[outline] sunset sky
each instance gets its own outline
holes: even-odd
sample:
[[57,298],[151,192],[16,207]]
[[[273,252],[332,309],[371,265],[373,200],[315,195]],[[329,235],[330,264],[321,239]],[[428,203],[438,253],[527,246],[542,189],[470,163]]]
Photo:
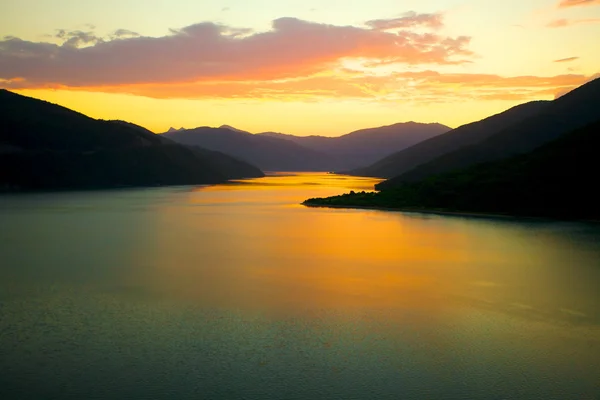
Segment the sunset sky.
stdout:
[[488,116],[520,103],[536,99],[550,99],[599,75],[600,63],[600,0],[327,0],[244,0],[214,1],[184,0],[3,0],[0,5],[0,87],[60,104],[96,118],[128,120],[158,132],[174,127],[218,126],[226,123],[251,132],[276,131],[302,135],[317,134],[335,136],[357,129],[407,121],[438,122],[454,127]]

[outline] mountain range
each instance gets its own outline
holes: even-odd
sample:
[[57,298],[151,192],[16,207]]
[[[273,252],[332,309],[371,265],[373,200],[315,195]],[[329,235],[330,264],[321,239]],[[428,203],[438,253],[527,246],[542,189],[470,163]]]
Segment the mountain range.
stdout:
[[391,187],[385,187],[379,192],[352,193],[326,198],[308,199],[305,205],[344,207],[369,207],[423,211],[477,212],[530,216],[589,219],[600,220],[600,192],[596,188],[598,165],[595,154],[600,142],[600,118],[595,122],[568,133],[530,152],[505,159],[476,165],[462,170],[438,175],[416,182],[408,182]]
[[200,127],[176,132],[166,133],[160,135],[181,144],[197,146],[229,154],[257,166],[264,171],[325,171],[334,169],[338,164],[328,158],[326,154],[306,148],[291,141],[265,136],[261,136],[227,128]]
[[[581,183],[574,174],[580,164],[583,178],[592,181],[593,161],[577,159],[575,150],[560,155],[561,144],[544,146],[557,140],[566,148],[575,149],[587,141],[593,149],[600,116],[600,79],[596,79],[552,101],[536,101],[520,105],[493,116],[453,129],[440,124],[403,123],[357,131],[335,138],[316,136],[301,137],[272,132],[253,134],[225,125],[218,128],[173,129],[159,135],[130,122],[97,120],[57,105],[0,89],[0,188],[6,190],[91,188],[101,187],[216,183],[238,178],[263,176],[261,169],[269,171],[328,171],[349,169],[351,174],[391,178],[375,186],[380,195],[365,194],[318,200],[324,204],[361,202],[376,199],[406,204],[433,206],[429,198],[442,208],[479,208],[474,199],[480,199],[487,209],[492,209],[491,200],[476,187],[484,188],[498,199],[509,199],[511,192],[525,197],[520,185],[535,186],[540,193],[553,193],[550,189],[535,185],[532,180],[517,179],[512,163],[525,169],[523,174],[550,185],[551,175]],[[569,162],[569,166],[550,166],[548,159]],[[357,168],[367,160],[375,160],[370,166]],[[591,159],[588,148],[579,151]],[[562,167],[570,174],[558,175]],[[578,190],[565,184],[573,193]],[[457,201],[457,195],[467,200]],[[497,191],[489,183],[493,181]]]
[[262,170],[225,154],[196,147],[187,147],[155,134],[142,127],[122,121],[110,121],[96,120],[66,108],[43,101],[23,96],[4,90],[0,90],[0,189],[9,190],[63,189],[132,186],[217,183],[236,178],[263,176]]
[[537,101],[523,104],[483,120],[462,126],[448,132],[395,153],[367,167],[349,171],[353,175],[393,178],[379,184],[380,188],[391,186],[408,181],[416,181],[437,174],[461,169],[476,164],[501,159],[528,152],[568,132],[593,122],[600,114],[600,79],[596,79],[552,101]]
[[394,152],[407,148],[425,140],[436,137],[451,130],[448,126],[436,123],[425,124],[411,121],[373,128],[358,130],[338,137],[312,136],[296,136],[270,132],[260,134],[289,140],[313,150],[328,154],[342,160],[345,167],[356,165],[364,166],[379,160]]
[[177,142],[190,145],[197,145],[210,149],[224,152],[248,161],[267,171],[337,171],[355,168],[374,162],[391,153],[413,145],[427,139],[443,134],[452,128],[439,124],[425,124],[413,122],[408,122],[356,131],[339,137],[311,136],[297,136],[273,132],[254,134],[226,125],[217,128],[205,127],[167,132],[163,135]]
[[446,133],[421,142],[405,149],[397,151],[390,155],[368,166],[346,172],[351,175],[391,178],[398,176],[420,165],[463,147],[475,144],[516,123],[520,122],[526,118],[536,114],[549,105],[550,101],[534,101],[516,106],[508,110],[481,120],[461,126]]
[[[595,153],[600,141],[600,79],[596,79],[550,102],[542,103],[528,103],[482,121],[464,126],[395,154],[377,165],[389,168],[390,174],[399,173],[396,177],[376,185],[377,193],[353,193],[321,199],[309,199],[304,203],[309,205],[350,207],[354,206],[453,211],[468,211],[575,218],[600,218],[600,197],[595,187],[598,168]],[[479,141],[474,139],[478,130],[485,138]],[[392,172],[394,164],[399,168]],[[506,123],[511,118],[513,123]]]

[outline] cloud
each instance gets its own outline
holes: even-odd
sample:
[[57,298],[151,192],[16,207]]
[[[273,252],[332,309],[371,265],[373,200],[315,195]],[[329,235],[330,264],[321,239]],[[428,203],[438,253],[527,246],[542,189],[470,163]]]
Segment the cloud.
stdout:
[[563,0],[559,3],[558,8],[563,8],[579,6],[596,5],[600,5],[600,0]]
[[411,81],[409,86],[413,92],[408,96],[417,96],[426,94],[440,102],[459,102],[465,100],[495,100],[524,101],[553,98],[559,93],[565,90],[570,90],[587,82],[594,77],[582,75],[559,75],[547,77],[537,76],[516,76],[508,77],[491,74],[468,74],[464,73],[444,74],[434,71],[423,71],[419,72],[408,72],[396,74],[396,78]]
[[[555,92],[555,98],[558,98],[570,92],[571,91],[577,87],[571,87],[569,88],[564,88],[560,90]],[[581,84],[581,85],[600,78],[600,73],[597,73],[593,75],[586,78]]]
[[282,101],[296,100],[307,101],[315,101],[328,98],[353,99],[362,99],[366,101],[428,103],[460,102],[467,100],[494,100],[523,101],[554,98],[558,94],[569,91],[593,78],[589,76],[568,74],[548,77],[526,76],[505,77],[491,74],[446,74],[429,70],[417,72],[402,72],[385,75],[367,75],[362,72],[343,69],[307,77],[262,81],[238,81],[218,80],[207,82],[186,82],[165,84],[155,83],[96,87],[80,89],[113,93],[126,93],[155,98],[186,98],[200,99],[217,98],[260,99]]
[[[270,30],[261,32],[206,22],[172,30],[167,36],[145,37],[125,29],[119,29],[105,38],[99,37],[92,32],[59,30],[55,35],[62,43],[32,42],[9,36],[0,41],[0,86],[11,89],[34,88],[49,88],[131,94],[155,98],[186,98],[193,99],[222,98],[317,101],[324,98],[362,99],[366,101],[431,103],[440,102],[458,102],[472,99],[518,101],[551,98],[584,83],[590,76],[570,74],[548,77],[526,76],[505,77],[496,75],[465,73],[442,73],[431,70],[436,67],[470,62],[474,55],[469,49],[470,38],[466,36],[450,37],[421,28],[435,29],[441,21],[439,14],[411,14],[396,19],[369,21],[366,27],[344,26],[315,23],[293,18],[281,18],[274,21]],[[427,70],[416,72],[391,72],[389,64],[395,64],[393,70],[417,66]],[[567,62],[575,57],[556,62]]]
[[409,31],[389,32],[358,27],[321,24],[293,18],[280,18],[273,21],[271,31],[257,32],[206,22],[188,26],[161,37],[136,37],[132,35],[105,40],[88,32],[59,30],[56,37],[66,41],[61,45],[44,42],[34,42],[11,38],[0,41],[0,78],[8,80],[18,77],[24,79],[24,84],[34,87],[62,86],[66,87],[107,86],[126,84],[189,82],[224,80],[267,80],[306,76],[329,70],[345,59],[355,58],[417,65],[434,64],[443,65],[467,62],[473,54],[468,48],[470,38],[465,36],[451,37],[430,33],[420,33]]
[[443,15],[439,13],[431,14],[418,14],[412,11],[404,14],[401,18],[387,19],[380,19],[367,21],[365,24],[370,27],[377,30],[383,30],[402,29],[420,27],[424,27],[434,29],[439,29],[443,27]]
[[110,35],[111,39],[120,38],[124,38],[138,37],[142,36],[138,33],[130,30],[124,29],[119,29],[115,31]]
[[581,57],[567,57],[569,58],[564,58],[555,60],[552,62],[558,63],[571,62],[579,59]]
[[547,77],[533,76],[522,76],[506,77],[490,74],[443,74],[433,71],[422,71],[424,72],[402,73],[402,77],[412,79],[411,88],[415,90],[408,96],[417,96],[427,94],[438,102],[458,102],[466,100],[499,100],[524,102],[525,101],[554,98],[598,77],[598,74],[591,76],[567,74]]
[[73,31],[69,31],[62,29],[58,29],[54,37],[58,39],[63,40],[62,46],[67,47],[76,48],[80,47],[84,45],[94,45],[99,44],[104,42],[104,40],[96,35],[92,32],[86,32],[78,30]]
[[558,28],[570,26],[579,24],[592,23],[600,23],[600,19],[594,18],[596,19],[576,19],[578,20],[570,19],[560,19],[554,20],[548,23],[546,26],[550,28]]

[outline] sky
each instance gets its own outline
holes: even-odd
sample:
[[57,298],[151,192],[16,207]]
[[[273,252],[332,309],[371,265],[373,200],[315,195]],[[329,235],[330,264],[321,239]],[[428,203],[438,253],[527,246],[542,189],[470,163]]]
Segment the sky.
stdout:
[[600,75],[600,0],[250,0],[209,1],[191,0],[3,0],[0,4],[0,88],[56,103],[96,118],[126,120],[160,133],[169,128],[230,125],[252,132],[275,131],[299,135],[337,136],[354,130],[408,121],[439,122],[454,128],[531,100],[550,100]]

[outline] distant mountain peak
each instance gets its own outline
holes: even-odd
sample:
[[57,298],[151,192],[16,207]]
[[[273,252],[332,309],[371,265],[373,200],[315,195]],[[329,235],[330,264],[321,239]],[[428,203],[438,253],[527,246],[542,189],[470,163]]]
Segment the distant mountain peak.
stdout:
[[235,128],[235,127],[228,125],[222,125],[218,128],[223,129],[227,129],[235,132],[244,133],[249,133],[249,132]]
[[166,132],[170,133],[177,132],[182,130],[186,130],[183,128],[177,129],[173,127],[170,127],[168,131]]

